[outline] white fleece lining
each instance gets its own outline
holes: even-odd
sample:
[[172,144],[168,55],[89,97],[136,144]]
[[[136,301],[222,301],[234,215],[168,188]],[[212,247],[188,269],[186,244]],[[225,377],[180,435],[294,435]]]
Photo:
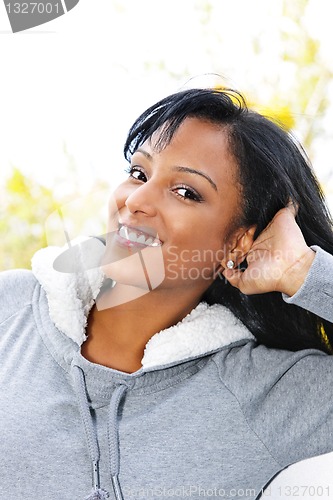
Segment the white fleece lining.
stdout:
[[193,311],[178,324],[160,332],[154,335],[147,343],[142,361],[142,367],[148,368],[201,355],[213,351],[237,341],[244,339],[253,339],[254,337],[250,332],[228,309],[221,305],[217,304],[210,306],[202,301]]
[[[143,368],[155,367],[205,354],[240,340],[254,338],[248,329],[224,306],[217,304],[210,306],[206,303],[199,303],[197,307],[179,323],[156,334],[149,340],[145,348],[142,364]],[[53,265],[56,258],[65,248],[48,247],[37,252],[32,260],[32,271],[46,293],[48,301],[50,317],[58,329],[78,344],[81,345],[87,338],[85,332],[88,314],[94,303],[103,282],[104,276],[100,268],[96,268],[84,271],[84,256],[81,249],[78,245],[80,259],[83,271],[79,273],[62,273],[54,270]],[[72,242],[73,245],[85,241],[81,239]],[[103,245],[100,241],[96,239],[96,245]]]
[[[32,271],[46,293],[48,301],[49,311],[51,319],[59,330],[64,333],[80,346],[87,339],[85,332],[87,324],[87,318],[102,285],[104,278],[104,274],[98,267],[84,271],[84,258],[79,244],[87,240],[82,238],[72,241],[72,246],[78,249],[78,259],[80,259],[82,266],[82,272],[78,273],[64,273],[56,271],[53,266],[55,259],[68,248],[50,247],[39,250],[34,256],[32,260]],[[104,244],[96,239],[96,246],[100,246]]]

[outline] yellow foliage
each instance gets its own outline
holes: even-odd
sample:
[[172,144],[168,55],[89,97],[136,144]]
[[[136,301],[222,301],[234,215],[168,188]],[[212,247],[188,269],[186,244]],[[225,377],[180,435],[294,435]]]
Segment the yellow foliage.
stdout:
[[281,125],[281,126],[287,130],[290,130],[294,128],[296,123],[295,117],[294,117],[290,108],[286,105],[278,105],[276,106],[269,106],[265,107],[257,108],[260,113],[268,118],[269,118]]
[[26,179],[23,175],[18,169],[14,167],[13,172],[11,176],[7,181],[6,186],[8,192],[18,194],[22,194],[26,192],[27,192],[27,186]]
[[[59,225],[59,216],[58,214],[56,228],[51,227],[51,216],[60,211],[66,210],[66,222],[71,230],[69,236],[74,237],[79,235],[81,230],[89,222],[88,234],[98,234],[99,231],[103,232],[102,224],[98,224],[97,203],[99,194],[94,198],[81,200],[75,191],[65,200],[54,200],[53,191],[25,175],[18,169],[14,167],[6,183],[5,188],[0,194],[1,205],[0,210],[0,270],[16,268],[30,268],[31,258],[37,250],[50,244],[64,244],[59,237],[60,229],[63,238],[63,227]],[[102,189],[106,190],[106,184],[96,182],[92,190],[98,189],[98,194]],[[55,242],[49,240],[56,234]],[[75,200],[68,204],[69,199]],[[103,212],[103,223],[105,217]],[[79,233],[74,235],[75,231]]]
[[30,259],[36,250],[46,245],[46,237],[44,225],[46,219],[49,214],[56,209],[57,205],[53,198],[52,191],[34,182],[26,176],[18,169],[14,167],[11,174],[6,183],[4,192],[0,194],[0,198],[2,202],[0,209],[0,270],[19,267],[30,268]]
[[[286,104],[280,104],[274,100],[274,102],[263,107],[260,107],[253,102],[246,98],[246,103],[249,108],[257,111],[268,118],[273,120],[279,124],[285,129],[290,130],[295,126],[296,122],[295,118],[292,112],[290,107]],[[230,92],[229,95],[232,100],[235,104],[240,104],[240,100],[236,93]],[[214,90],[221,91],[225,91],[229,89],[227,89],[221,85],[214,86]]]

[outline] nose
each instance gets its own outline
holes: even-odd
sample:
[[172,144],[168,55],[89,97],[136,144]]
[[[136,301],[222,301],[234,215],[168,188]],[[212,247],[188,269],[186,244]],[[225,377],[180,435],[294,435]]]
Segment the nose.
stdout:
[[141,213],[151,217],[157,214],[158,195],[156,186],[149,183],[152,181],[147,181],[147,182],[139,186],[133,191],[129,195],[126,200],[125,203],[126,206],[131,213]]

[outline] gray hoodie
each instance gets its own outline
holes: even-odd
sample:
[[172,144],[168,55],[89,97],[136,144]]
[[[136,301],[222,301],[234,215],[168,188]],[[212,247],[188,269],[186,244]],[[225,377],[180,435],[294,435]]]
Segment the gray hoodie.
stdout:
[[[8,271],[0,274],[0,458],[0,498],[8,500],[57,500],[167,498],[256,498],[271,478],[291,463],[333,450],[333,357],[315,350],[292,352],[270,349],[256,343],[251,333],[224,306],[201,303],[179,324],[155,334],[146,346],[140,371],[129,374],[89,362],[79,352],[85,337],[86,320],[103,281],[102,272],[97,269],[75,274],[62,274],[52,268],[59,249],[47,248],[37,253],[33,261],[33,271]],[[333,322],[333,257],[316,247],[316,257],[303,286],[293,297],[284,299],[318,314]]]

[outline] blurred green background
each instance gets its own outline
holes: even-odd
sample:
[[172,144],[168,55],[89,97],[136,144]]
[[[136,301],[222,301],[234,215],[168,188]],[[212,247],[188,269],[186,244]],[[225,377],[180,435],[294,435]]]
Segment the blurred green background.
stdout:
[[[36,250],[46,245],[63,243],[63,212],[74,227],[69,236],[76,236],[82,230],[97,234],[104,231],[105,214],[103,208],[110,190],[123,178],[121,152],[127,129],[138,113],[166,94],[186,86],[225,85],[239,89],[248,100],[250,106],[279,120],[292,131],[302,143],[311,159],[331,205],[333,186],[332,138],[333,130],[333,61],[330,48],[332,8],[329,1],[321,0],[260,0],[227,2],[223,0],[190,1],[161,3],[147,0],[141,2],[101,0],[99,13],[92,13],[91,3],[82,1],[73,12],[71,19],[59,20],[55,33],[41,33],[37,37],[23,35],[10,40],[5,53],[5,67],[15,62],[16,66],[0,84],[1,92],[0,105],[4,111],[0,117],[3,146],[0,156],[0,270],[30,266],[30,259]],[[89,218],[92,222],[87,230],[84,225]],[[96,193],[93,203],[89,196]],[[33,74],[29,80],[27,69]]]

